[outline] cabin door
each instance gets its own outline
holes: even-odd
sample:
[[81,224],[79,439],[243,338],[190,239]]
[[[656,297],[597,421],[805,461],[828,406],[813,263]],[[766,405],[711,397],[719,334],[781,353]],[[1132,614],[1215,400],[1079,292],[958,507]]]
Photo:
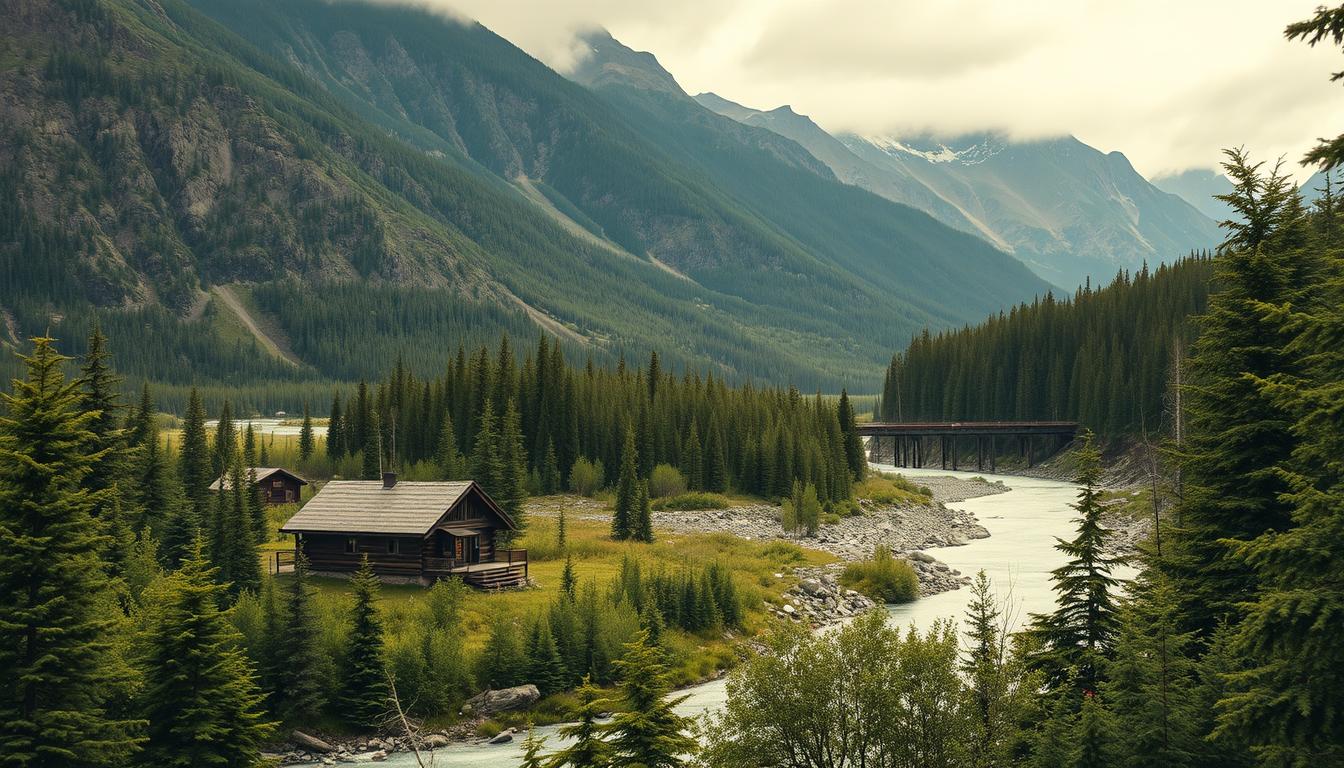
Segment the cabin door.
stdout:
[[452,543],[453,549],[452,558],[455,560],[461,561],[465,560],[466,549],[464,537],[452,536]]

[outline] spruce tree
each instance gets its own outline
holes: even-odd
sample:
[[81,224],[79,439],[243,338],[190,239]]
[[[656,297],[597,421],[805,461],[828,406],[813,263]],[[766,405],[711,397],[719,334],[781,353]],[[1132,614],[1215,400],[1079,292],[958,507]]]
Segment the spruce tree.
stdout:
[[270,736],[272,726],[263,720],[261,695],[256,683],[254,671],[241,650],[241,638],[218,606],[221,589],[203,556],[199,542],[180,570],[169,578],[162,612],[150,632],[145,662],[145,686],[141,698],[149,736],[140,764],[147,766],[250,768],[261,762],[261,746]]
[[724,493],[728,488],[728,471],[722,435],[715,420],[711,418],[709,424],[704,453],[704,459],[703,482],[704,490],[717,493]]
[[478,429],[473,439],[471,458],[472,478],[493,497],[499,487],[504,471],[502,464],[503,460],[500,449],[499,433],[492,400],[486,399],[478,423]]
[[552,757],[551,768],[605,768],[612,764],[612,748],[603,738],[606,729],[597,721],[610,709],[610,703],[601,697],[601,692],[593,683],[590,675],[585,674],[581,684],[575,692],[578,703],[575,713],[575,722],[561,727],[558,732],[559,739],[571,741],[568,746],[556,752]]
[[250,421],[244,427],[243,434],[241,460],[245,469],[258,466],[257,457],[257,439],[255,431]]
[[704,457],[696,422],[693,419],[682,447],[681,466],[687,478],[687,485],[692,490],[704,490]]
[[621,456],[621,468],[616,490],[616,495],[612,523],[612,537],[619,540],[629,539],[635,534],[635,517],[637,513],[638,483],[636,466],[638,460],[633,429],[626,425],[624,445]]
[[567,517],[565,509],[563,507],[557,515],[556,534],[556,541],[557,551],[568,552],[567,531]]
[[217,525],[218,535],[212,557],[230,597],[235,598],[243,592],[257,593],[261,585],[261,566],[255,538],[255,527],[247,499],[250,494],[239,454],[235,452],[233,465],[228,474],[227,490],[222,487],[219,496],[221,500]]
[[689,720],[677,714],[675,709],[686,697],[669,697],[671,687],[658,649],[650,645],[647,631],[639,630],[631,642],[625,644],[623,656],[615,663],[626,708],[615,715],[607,728],[613,753],[610,765],[616,768],[678,768],[686,764],[684,756],[695,753],[697,742],[686,733],[690,725]]
[[205,424],[206,414],[198,391],[194,387],[190,393],[188,406],[184,418],[179,455],[179,470],[183,490],[192,507],[193,516],[198,522],[207,519],[209,503],[213,500],[208,490],[213,477],[212,460],[208,444]]
[[1104,661],[1111,649],[1117,628],[1116,610],[1112,593],[1118,581],[1111,575],[1111,569],[1123,561],[1104,553],[1109,530],[1102,525],[1099,483],[1101,470],[1100,457],[1091,432],[1086,431],[1076,455],[1078,473],[1075,483],[1081,487],[1074,508],[1079,513],[1076,537],[1069,542],[1059,538],[1056,548],[1070,559],[1051,573],[1058,608],[1050,615],[1034,615],[1031,632],[1039,641],[1040,649],[1031,659],[1033,665],[1044,673],[1050,686],[1057,689],[1071,681],[1081,691],[1095,691],[1101,678]]
[[565,564],[562,572],[560,586],[562,595],[571,600],[576,600],[577,579],[574,571],[572,555],[567,554]]
[[333,464],[338,461],[347,453],[346,442],[346,425],[342,415],[341,400],[338,392],[333,397],[329,418],[326,440],[326,455]]
[[1113,718],[1096,695],[1089,691],[1084,696],[1074,735],[1075,747],[1071,765],[1075,768],[1113,768],[1116,764],[1118,756],[1114,744],[1115,739]]
[[867,469],[867,462],[863,450],[861,438],[858,433],[853,409],[847,394],[847,390],[842,388],[837,414],[846,462],[850,475],[854,481],[861,481],[865,476]]
[[303,419],[298,440],[298,451],[300,461],[306,463],[315,453],[316,446],[312,420],[308,402],[306,400],[303,405]]
[[518,528],[510,536],[521,535],[527,524],[524,507],[526,496],[527,457],[524,451],[521,418],[515,401],[509,400],[502,418],[499,435],[499,465],[501,470],[496,489],[490,491],[490,495],[513,520]]
[[99,553],[107,544],[92,516],[94,497],[81,485],[102,454],[89,452],[96,412],[79,412],[79,382],[66,382],[60,368],[67,359],[56,352],[49,338],[35,338],[32,354],[22,356],[27,378],[15,380],[13,392],[3,395],[5,409],[0,418],[0,596],[1,666],[6,682],[0,695],[0,753],[13,765],[123,765],[135,748],[134,724],[109,714],[109,701],[123,692],[127,669],[118,653],[120,627]]
[[1344,570],[1344,457],[1344,332],[1344,278],[1339,270],[1344,258],[1332,251],[1333,277],[1325,286],[1325,301],[1296,310],[1290,305],[1261,311],[1281,316],[1296,333],[1285,351],[1300,375],[1259,381],[1263,394],[1292,416],[1296,441],[1291,460],[1278,468],[1288,490],[1281,498],[1291,509],[1291,524],[1268,530],[1236,547],[1231,554],[1253,574],[1257,592],[1243,607],[1247,615],[1232,635],[1231,650],[1246,661],[1245,669],[1229,676],[1230,693],[1220,704],[1220,732],[1248,743],[1261,765],[1323,765],[1344,762],[1344,707],[1339,706],[1344,685],[1344,588],[1339,579]]
[[523,743],[523,758],[519,768],[549,768],[552,764],[549,760],[543,757],[542,752],[545,746],[546,739],[537,737],[530,719],[527,725],[527,735]]
[[308,561],[301,551],[296,556],[293,577],[288,585],[283,621],[278,623],[283,633],[272,640],[275,665],[275,690],[272,697],[274,711],[288,722],[309,722],[318,716],[326,705],[327,693],[322,684],[321,668],[323,664],[322,651],[319,645],[320,629],[313,601],[313,589],[308,582]]
[[547,446],[540,469],[541,489],[544,494],[554,494],[561,488],[561,475],[553,438],[547,441]]
[[646,543],[652,543],[654,539],[651,517],[651,504],[648,491],[647,481],[641,480],[637,483],[631,528],[631,538]]
[[351,582],[354,598],[350,632],[347,639],[342,688],[339,697],[340,713],[347,723],[353,726],[368,729],[378,728],[388,711],[389,701],[384,653],[383,627],[377,606],[380,584],[365,555]]
[[263,497],[264,491],[257,479],[257,475],[255,467],[248,466],[246,470],[244,494],[246,502],[248,520],[252,527],[253,542],[258,545],[265,544],[270,538],[269,522]]
[[382,448],[380,420],[376,411],[371,411],[368,416],[364,433],[364,441],[361,447],[362,462],[361,469],[361,480],[377,480],[381,478],[382,464]]
[[444,417],[438,434],[434,459],[441,476],[447,480],[455,480],[460,479],[465,475],[464,460],[458,450],[456,433],[453,424],[451,414],[445,410]]
[[212,475],[216,478],[222,478],[227,474],[237,453],[237,432],[233,421],[230,403],[225,400],[217,424],[213,448],[212,469]]
[[112,505],[123,503],[118,485],[126,480],[128,469],[126,458],[127,436],[121,420],[121,379],[113,372],[106,338],[99,327],[95,324],[88,339],[87,349],[81,369],[79,411],[95,415],[88,426],[92,441],[87,452],[97,457],[81,483],[94,495],[93,515],[101,518]]
[[1289,461],[1294,443],[1289,414],[1256,382],[1291,372],[1291,359],[1285,352],[1289,339],[1282,320],[1262,308],[1296,301],[1314,269],[1307,254],[1284,252],[1276,242],[1276,229],[1288,198],[1296,196],[1277,169],[1266,175],[1239,150],[1230,150],[1224,168],[1236,186],[1232,193],[1221,197],[1236,213],[1224,226],[1229,230],[1228,240],[1215,263],[1214,283],[1219,289],[1210,297],[1207,312],[1196,320],[1200,332],[1188,365],[1190,381],[1182,394],[1187,433],[1178,458],[1184,492],[1174,516],[1181,523],[1174,528],[1162,563],[1182,600],[1183,624],[1206,638],[1222,619],[1237,620],[1240,605],[1252,597],[1255,585],[1249,564],[1234,554],[1235,541],[1249,541],[1269,530],[1285,530],[1292,522],[1281,467]]
[[527,679],[537,686],[543,697],[564,690],[567,678],[567,673],[548,622],[544,617],[538,617],[533,623],[526,648],[527,658]]

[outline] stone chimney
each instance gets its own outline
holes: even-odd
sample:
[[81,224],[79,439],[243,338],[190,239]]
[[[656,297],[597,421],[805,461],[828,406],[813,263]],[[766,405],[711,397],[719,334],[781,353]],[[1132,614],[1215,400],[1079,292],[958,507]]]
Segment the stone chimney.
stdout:
[[397,484],[397,474],[394,472],[383,472],[382,475],[383,489],[391,489]]

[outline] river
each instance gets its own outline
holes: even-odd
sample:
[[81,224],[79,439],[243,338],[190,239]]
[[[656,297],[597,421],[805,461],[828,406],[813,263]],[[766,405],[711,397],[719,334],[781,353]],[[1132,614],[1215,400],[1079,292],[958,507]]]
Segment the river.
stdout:
[[[984,568],[1001,600],[1007,599],[1013,628],[1020,628],[1032,614],[1052,610],[1054,602],[1049,575],[1065,559],[1054,547],[1056,537],[1071,537],[1074,512],[1070,506],[1078,491],[1072,484],[1050,480],[969,472],[954,472],[932,469],[915,469],[876,465],[881,469],[898,472],[916,480],[921,476],[960,476],[1002,480],[1011,491],[947,504],[973,513],[991,534],[989,538],[973,540],[968,545],[927,550],[934,557],[967,575]],[[454,745],[434,752],[434,768],[515,768],[522,758],[521,738],[505,745]],[[889,608],[892,622],[926,628],[941,618],[962,619],[970,593],[964,588]],[[681,714],[695,717],[722,707],[725,699],[725,681],[715,680],[678,692],[687,697],[678,708]],[[406,768],[417,766],[412,754],[393,754],[382,765]],[[548,736],[547,751],[562,746],[555,735],[556,726],[536,728],[539,736]],[[1129,571],[1115,574],[1125,579],[1131,575]]]

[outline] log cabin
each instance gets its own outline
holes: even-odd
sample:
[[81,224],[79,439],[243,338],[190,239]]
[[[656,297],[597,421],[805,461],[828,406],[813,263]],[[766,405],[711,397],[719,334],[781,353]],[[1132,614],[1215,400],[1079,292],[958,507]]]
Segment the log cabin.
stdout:
[[[261,490],[264,503],[272,505],[296,503],[300,500],[302,486],[310,484],[307,480],[286,469],[270,467],[253,467],[244,469],[245,475],[249,472],[255,472],[256,484]],[[216,479],[209,487],[210,491],[231,490],[232,486],[231,480],[227,476]]]
[[444,577],[459,577],[472,586],[490,589],[524,584],[528,578],[526,549],[501,549],[495,540],[500,532],[518,530],[516,523],[474,481],[446,482],[398,482],[395,473],[384,473],[383,481],[356,481],[334,480],[328,483],[279,530],[295,535],[295,554],[303,553],[314,573],[347,575],[355,571],[366,554],[373,570],[385,581],[428,585]]

